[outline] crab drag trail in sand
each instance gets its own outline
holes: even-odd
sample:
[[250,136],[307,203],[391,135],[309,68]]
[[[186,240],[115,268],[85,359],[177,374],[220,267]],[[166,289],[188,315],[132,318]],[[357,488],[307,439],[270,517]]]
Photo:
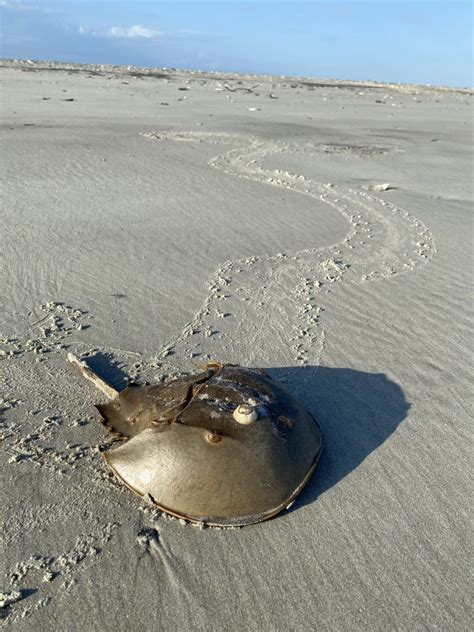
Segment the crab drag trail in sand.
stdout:
[[[221,133],[163,131],[142,134],[148,138],[162,142],[173,141],[229,145],[233,147],[211,159],[209,165],[229,175],[258,182],[268,186],[276,186],[323,201],[342,214],[348,220],[349,230],[342,242],[319,248],[310,248],[294,252],[260,253],[235,261],[225,261],[209,282],[209,293],[194,317],[177,336],[168,341],[158,356],[163,359],[173,352],[173,365],[189,368],[193,357],[215,358],[250,366],[286,365],[290,357],[298,365],[319,364],[324,344],[325,331],[322,322],[324,296],[343,283],[361,284],[406,273],[427,262],[436,251],[435,242],[430,230],[412,214],[366,192],[339,184],[317,182],[305,175],[265,168],[265,160],[275,153],[284,164],[285,155],[302,152],[309,154],[327,153],[327,145],[300,146],[296,144]],[[296,206],[294,220],[299,221]]]

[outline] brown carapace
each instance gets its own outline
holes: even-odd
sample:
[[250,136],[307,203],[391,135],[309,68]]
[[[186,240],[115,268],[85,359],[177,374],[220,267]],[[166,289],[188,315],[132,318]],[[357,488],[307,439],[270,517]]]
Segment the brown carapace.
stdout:
[[194,522],[215,526],[242,526],[266,520],[284,509],[292,502],[308,481],[316,466],[322,450],[322,436],[316,421],[281,385],[273,380],[263,370],[211,363],[201,373],[184,377],[158,385],[127,387],[108,403],[97,406],[105,426],[124,441],[103,454],[104,458],[117,477],[131,490],[153,502],[162,510],[174,516]]

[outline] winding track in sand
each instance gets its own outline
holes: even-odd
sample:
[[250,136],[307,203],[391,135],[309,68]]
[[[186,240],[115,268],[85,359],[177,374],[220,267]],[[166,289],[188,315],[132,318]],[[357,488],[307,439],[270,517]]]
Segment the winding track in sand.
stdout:
[[[326,145],[312,147],[242,136],[209,132],[144,132],[145,137],[161,141],[199,142],[234,145],[231,149],[211,159],[209,165],[230,175],[288,189],[320,200],[330,205],[346,218],[350,228],[342,242],[319,248],[312,248],[289,253],[260,254],[235,261],[225,261],[209,282],[209,292],[200,308],[179,334],[168,341],[158,356],[164,358],[172,351],[177,365],[186,364],[186,358],[197,356],[248,365],[269,366],[276,363],[283,366],[289,362],[288,349],[295,364],[319,364],[324,344],[324,331],[321,321],[321,298],[342,283],[362,283],[406,273],[427,262],[436,250],[434,238],[429,229],[413,215],[363,189],[357,190],[343,185],[319,183],[301,174],[265,168],[262,163],[272,154],[281,154],[283,163],[285,153],[308,153],[329,152]],[[353,152],[362,151],[370,156],[371,148],[353,148]],[[341,151],[351,152],[351,147],[343,147]],[[380,148],[373,147],[373,153],[380,153]]]

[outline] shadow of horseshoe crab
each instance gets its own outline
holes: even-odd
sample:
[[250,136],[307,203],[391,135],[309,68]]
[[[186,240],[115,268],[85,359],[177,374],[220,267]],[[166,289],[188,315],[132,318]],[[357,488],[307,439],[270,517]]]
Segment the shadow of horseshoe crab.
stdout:
[[323,434],[324,450],[319,464],[310,480],[291,508],[291,512],[312,502],[354,470],[394,432],[406,417],[410,407],[401,388],[382,373],[369,373],[347,368],[333,368],[325,366],[271,368],[266,370],[275,381],[282,382],[286,389],[296,396],[317,421]]

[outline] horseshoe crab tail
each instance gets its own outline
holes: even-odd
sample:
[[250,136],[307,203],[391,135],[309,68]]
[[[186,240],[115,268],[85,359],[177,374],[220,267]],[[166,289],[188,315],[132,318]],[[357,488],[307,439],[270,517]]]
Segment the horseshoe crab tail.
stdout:
[[68,361],[73,365],[78,368],[83,376],[84,377],[92,382],[104,395],[110,399],[114,399],[120,393],[98,375],[87,365],[86,361],[80,359],[71,353],[68,353]]

